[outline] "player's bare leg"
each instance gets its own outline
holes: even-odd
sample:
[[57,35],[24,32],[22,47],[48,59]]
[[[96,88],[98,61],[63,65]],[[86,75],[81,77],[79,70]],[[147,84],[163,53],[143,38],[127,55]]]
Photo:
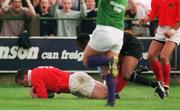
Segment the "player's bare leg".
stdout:
[[169,93],[170,76],[171,67],[169,59],[172,53],[176,46],[175,42],[169,41],[167,41],[164,46],[160,54],[160,59],[162,63],[162,72],[164,80],[163,82],[165,83],[163,84],[165,89],[165,96],[168,97]]
[[153,40],[150,45],[148,52],[148,60],[149,60],[153,71],[155,75],[157,80],[159,81],[163,81],[162,69],[160,61],[159,62],[158,57],[164,45],[164,43],[154,40]]
[[107,97],[108,93],[107,88],[104,84],[100,82],[95,80],[95,82],[96,84],[94,89],[91,95],[91,98],[98,99],[105,99]]
[[91,67],[104,66],[106,67],[104,73],[105,79],[106,77],[106,82],[108,87],[108,91],[107,104],[109,106],[114,106],[115,102],[115,95],[114,97],[115,91],[115,86],[116,88],[115,79],[116,75],[117,77],[118,71],[117,65],[118,61],[118,54],[115,53],[111,51],[107,52],[105,55],[101,55],[104,53],[99,53],[88,46],[87,46],[85,50],[85,53],[83,57],[83,62],[86,66]]

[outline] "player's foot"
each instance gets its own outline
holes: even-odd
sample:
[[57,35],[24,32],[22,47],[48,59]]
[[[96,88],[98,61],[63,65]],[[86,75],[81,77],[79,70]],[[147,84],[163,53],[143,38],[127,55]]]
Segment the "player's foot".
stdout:
[[168,97],[169,95],[169,86],[165,85],[164,84],[165,93],[165,97]]
[[147,71],[149,71],[149,69],[146,65],[145,67],[141,65],[139,66],[137,66],[135,70],[135,71],[137,74]]
[[165,95],[165,91],[163,85],[161,81],[159,81],[158,80],[157,85],[155,89],[155,93],[159,93],[158,94],[161,99],[164,99]]
[[116,104],[113,102],[109,102],[104,106],[110,106],[112,107]]
[[116,99],[120,99],[120,95],[117,93],[115,93],[115,97]]
[[111,72],[111,74],[114,76],[112,77],[117,77],[118,73],[118,64],[117,66],[118,62],[118,57],[114,56],[116,57],[113,57],[111,62],[109,64],[109,68]]
[[165,90],[165,97],[168,97],[169,95],[169,90]]

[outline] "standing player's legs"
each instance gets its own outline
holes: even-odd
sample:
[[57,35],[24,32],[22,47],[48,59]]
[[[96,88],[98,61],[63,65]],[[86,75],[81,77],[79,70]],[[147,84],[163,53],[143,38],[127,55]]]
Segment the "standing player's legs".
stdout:
[[108,89],[107,105],[110,106],[108,105],[113,106],[115,103],[115,98],[116,82],[116,78],[118,74],[118,69],[117,67],[118,59],[114,59],[117,58],[118,58],[118,54],[110,51],[107,53],[107,57],[109,58],[113,58],[113,63],[111,63],[110,68],[109,66],[107,70],[105,70],[105,74],[104,72],[105,76],[106,82]]
[[152,41],[149,48],[148,53],[148,59],[150,62],[152,69],[155,74],[156,78],[158,81],[162,81],[164,80],[162,72],[162,67],[160,61],[158,59],[159,54],[160,56],[161,51],[163,48],[167,38],[165,35],[165,33],[169,31],[172,28],[168,26],[158,26],[157,31],[154,38],[155,40]]
[[170,78],[170,72],[171,68],[169,59],[172,54],[173,50],[175,49],[176,45],[179,45],[180,43],[180,27],[173,35],[173,36],[167,39],[166,38],[166,42],[160,54],[160,58],[162,62],[162,66],[164,79],[164,85],[166,92],[166,93],[168,97],[168,93]]
[[[107,104],[111,106],[113,106],[115,102],[115,98],[114,96],[116,83],[115,85],[115,76],[113,76],[118,74],[113,73],[112,75],[112,71],[109,69],[109,65],[112,61],[113,56],[115,55],[113,52],[109,52],[105,53],[108,55],[102,55],[102,54],[100,51],[99,53],[91,48],[87,45],[86,49],[85,50],[83,58],[84,57],[83,61],[84,59],[83,63],[89,67],[105,66],[103,73],[104,72],[105,79],[106,77],[106,81],[108,88],[108,95],[107,99],[108,103]],[[86,52],[87,50],[87,54]],[[117,65],[116,63],[115,65]],[[116,55],[117,56],[117,53]],[[118,60],[117,61],[118,63]]]
[[[172,53],[176,46],[176,43],[171,41],[167,41],[164,46],[160,54],[160,59],[162,63],[162,72],[164,80],[164,87],[167,92],[169,88],[170,78],[170,72],[171,68],[170,61],[169,62],[170,57],[172,54]],[[168,94],[167,95],[168,97]]]
[[115,88],[115,77],[116,77],[118,72],[117,65],[118,59],[118,55],[121,49],[123,42],[123,31],[120,30],[113,27],[107,26],[100,26],[98,25],[93,33],[93,35],[90,40],[88,44],[85,49],[83,57],[83,62],[86,66],[90,67],[105,66],[104,74],[106,77],[106,81],[108,88],[108,94],[107,101],[108,101],[107,105],[113,106],[115,102],[115,96],[114,98]]
[[164,45],[164,43],[159,41],[153,40],[150,45],[148,52],[148,60],[150,61],[151,67],[153,71],[155,74],[157,80],[159,81],[163,81],[162,69],[160,61],[159,62],[158,57]]

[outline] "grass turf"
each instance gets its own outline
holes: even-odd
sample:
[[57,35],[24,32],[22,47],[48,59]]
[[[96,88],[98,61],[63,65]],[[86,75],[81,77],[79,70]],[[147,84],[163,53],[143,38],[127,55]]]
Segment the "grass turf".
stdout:
[[122,91],[121,95],[121,99],[116,101],[116,105],[113,107],[108,107],[104,106],[106,102],[106,100],[97,100],[82,98],[78,98],[70,94],[57,94],[54,99],[32,99],[29,94],[28,89],[29,88],[13,87],[0,87],[0,110],[21,110],[19,109],[28,110],[180,110],[180,86],[176,85],[177,86],[172,86],[170,91],[170,95],[169,97],[164,99],[165,100],[161,100],[158,95],[154,95],[154,89],[148,87],[133,85],[129,85]]

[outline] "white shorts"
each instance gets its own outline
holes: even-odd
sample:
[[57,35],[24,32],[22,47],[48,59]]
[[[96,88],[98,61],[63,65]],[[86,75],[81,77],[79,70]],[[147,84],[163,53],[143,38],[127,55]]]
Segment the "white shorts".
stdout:
[[180,45],[180,28],[179,28],[170,39],[172,38],[174,42],[178,45]]
[[157,29],[157,32],[154,39],[160,41],[164,42],[168,41],[172,41],[176,43],[178,46],[180,42],[180,29],[177,30],[172,37],[168,38],[166,37],[164,33],[169,32],[167,31],[171,30],[171,27],[166,26],[162,27],[160,25]]
[[75,72],[74,74],[70,75],[69,84],[70,92],[73,93],[78,93],[86,97],[90,97],[89,98],[91,97],[91,93],[92,93],[94,89],[96,84],[95,85],[95,80],[90,76],[84,72]]
[[123,43],[123,39],[124,33],[123,31],[119,29],[114,27],[108,26],[97,25],[96,28],[93,33],[88,44],[91,48],[97,51],[102,52],[106,52],[110,50],[119,54],[119,53],[121,50]]

